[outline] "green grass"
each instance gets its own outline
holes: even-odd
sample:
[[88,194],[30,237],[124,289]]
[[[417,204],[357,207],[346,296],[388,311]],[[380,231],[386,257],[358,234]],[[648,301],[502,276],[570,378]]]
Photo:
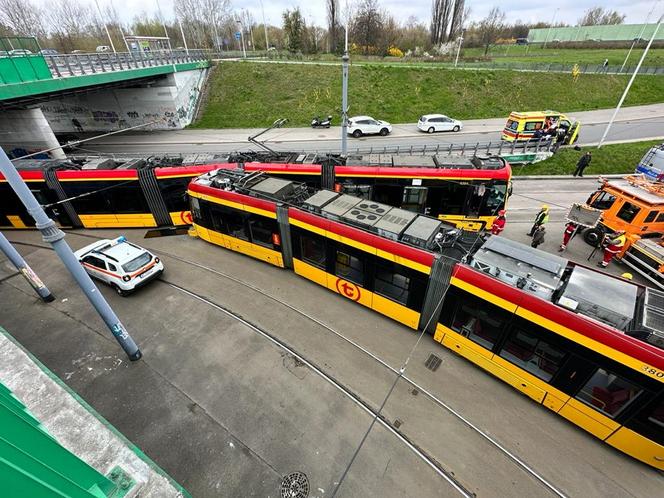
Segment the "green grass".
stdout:
[[[603,75],[581,75],[575,84],[569,74],[549,74],[507,71],[462,71],[439,68],[396,67],[371,64],[350,68],[349,115],[366,114],[395,123],[414,123],[421,114],[440,112],[459,119],[507,117],[511,111],[552,109],[567,112],[614,107],[627,82],[627,76]],[[333,123],[339,124],[341,96],[341,67],[331,65],[236,62],[225,62],[215,71],[210,82],[208,101],[200,120],[191,127],[200,128],[265,127],[278,118],[289,118],[288,126],[308,126],[313,115],[333,115]],[[661,102],[664,95],[664,77],[639,76],[633,85],[625,105],[635,105]]]
[[570,148],[562,149],[550,159],[533,164],[513,167],[513,171],[516,176],[525,175],[571,175],[575,169],[577,161],[585,151],[590,151],[592,155],[592,160],[584,173],[589,175],[633,173],[638,163],[643,156],[652,146],[661,144],[662,140],[606,145],[599,149],[595,147],[582,147],[580,152]]
[[[611,66],[621,66],[630,48],[605,48],[590,49],[550,48],[542,49],[541,46],[505,45],[493,46],[487,55],[495,62],[520,62],[541,63],[582,64],[598,65],[603,63],[604,59],[608,59]],[[664,66],[664,48],[656,48],[650,50],[642,65],[649,67],[655,66],[660,67]],[[641,45],[633,49],[626,65],[636,66],[645,48]],[[469,58],[484,56],[484,48],[467,48],[462,51],[463,56]]]

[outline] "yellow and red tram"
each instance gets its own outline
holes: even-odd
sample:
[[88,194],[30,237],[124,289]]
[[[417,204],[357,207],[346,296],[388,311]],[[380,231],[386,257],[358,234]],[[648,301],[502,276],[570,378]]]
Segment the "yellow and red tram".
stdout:
[[[203,173],[217,169],[235,169],[239,164],[231,162],[187,166],[177,165],[155,167],[141,159],[121,163],[106,159],[96,163],[75,164],[59,160],[18,160],[14,164],[42,205],[51,206],[46,212],[63,226],[93,228],[132,227],[162,227],[190,224],[186,187],[190,180]],[[386,166],[338,165],[331,169],[330,163],[323,164],[242,162],[245,171],[264,171],[277,176],[304,182],[319,189],[324,176],[332,182],[335,190],[445,219],[469,230],[489,229],[498,212],[506,207],[511,171],[509,164],[499,158],[477,159],[458,158],[426,166],[417,166],[417,161],[424,162],[432,158],[422,157],[411,158],[412,165]],[[0,174],[0,228],[25,228],[35,223]]]
[[[293,271],[299,275],[417,330],[433,322],[433,339],[491,373],[538,402],[612,446],[656,468],[664,470],[664,334],[657,317],[664,317],[664,293],[648,289],[502,238],[463,233],[436,219],[349,195],[323,190],[313,194],[295,183],[260,175],[218,170],[194,180],[189,187],[193,225],[198,235],[207,241]],[[611,306],[601,307],[599,299],[611,294]]]

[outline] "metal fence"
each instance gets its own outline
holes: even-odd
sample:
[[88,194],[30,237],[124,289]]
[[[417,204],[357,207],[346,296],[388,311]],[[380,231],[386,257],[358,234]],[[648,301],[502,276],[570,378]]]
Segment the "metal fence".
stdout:
[[145,52],[141,51],[131,52],[73,54],[48,55],[44,56],[52,75],[57,78],[143,68],[192,62],[209,61],[209,55],[204,50],[174,50],[172,51],[163,51]]
[[[468,62],[460,61],[457,68],[480,69],[492,69],[543,72],[552,72],[571,73],[574,68],[575,64],[549,63],[507,62],[494,61],[490,62]],[[603,66],[603,64],[578,64],[578,68],[581,73],[588,74],[632,74],[637,66]],[[647,75],[660,75],[664,74],[664,67],[646,67],[642,66],[639,70],[638,74]]]

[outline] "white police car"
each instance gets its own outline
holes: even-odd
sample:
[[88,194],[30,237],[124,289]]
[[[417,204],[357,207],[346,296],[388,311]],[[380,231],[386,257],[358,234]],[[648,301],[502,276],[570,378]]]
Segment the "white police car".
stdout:
[[87,246],[75,252],[76,257],[90,276],[107,283],[116,290],[118,294],[125,296],[156,278],[163,272],[164,268],[160,259],[148,251],[127,241],[124,235],[112,240],[101,240]]

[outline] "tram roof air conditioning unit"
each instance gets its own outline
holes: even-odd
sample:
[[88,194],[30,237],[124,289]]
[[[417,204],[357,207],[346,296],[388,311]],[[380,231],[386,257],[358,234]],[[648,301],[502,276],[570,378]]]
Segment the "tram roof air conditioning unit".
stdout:
[[406,243],[426,249],[432,245],[436,235],[440,232],[440,230],[443,225],[442,221],[427,217],[418,215],[406,229],[403,233],[401,240]]

